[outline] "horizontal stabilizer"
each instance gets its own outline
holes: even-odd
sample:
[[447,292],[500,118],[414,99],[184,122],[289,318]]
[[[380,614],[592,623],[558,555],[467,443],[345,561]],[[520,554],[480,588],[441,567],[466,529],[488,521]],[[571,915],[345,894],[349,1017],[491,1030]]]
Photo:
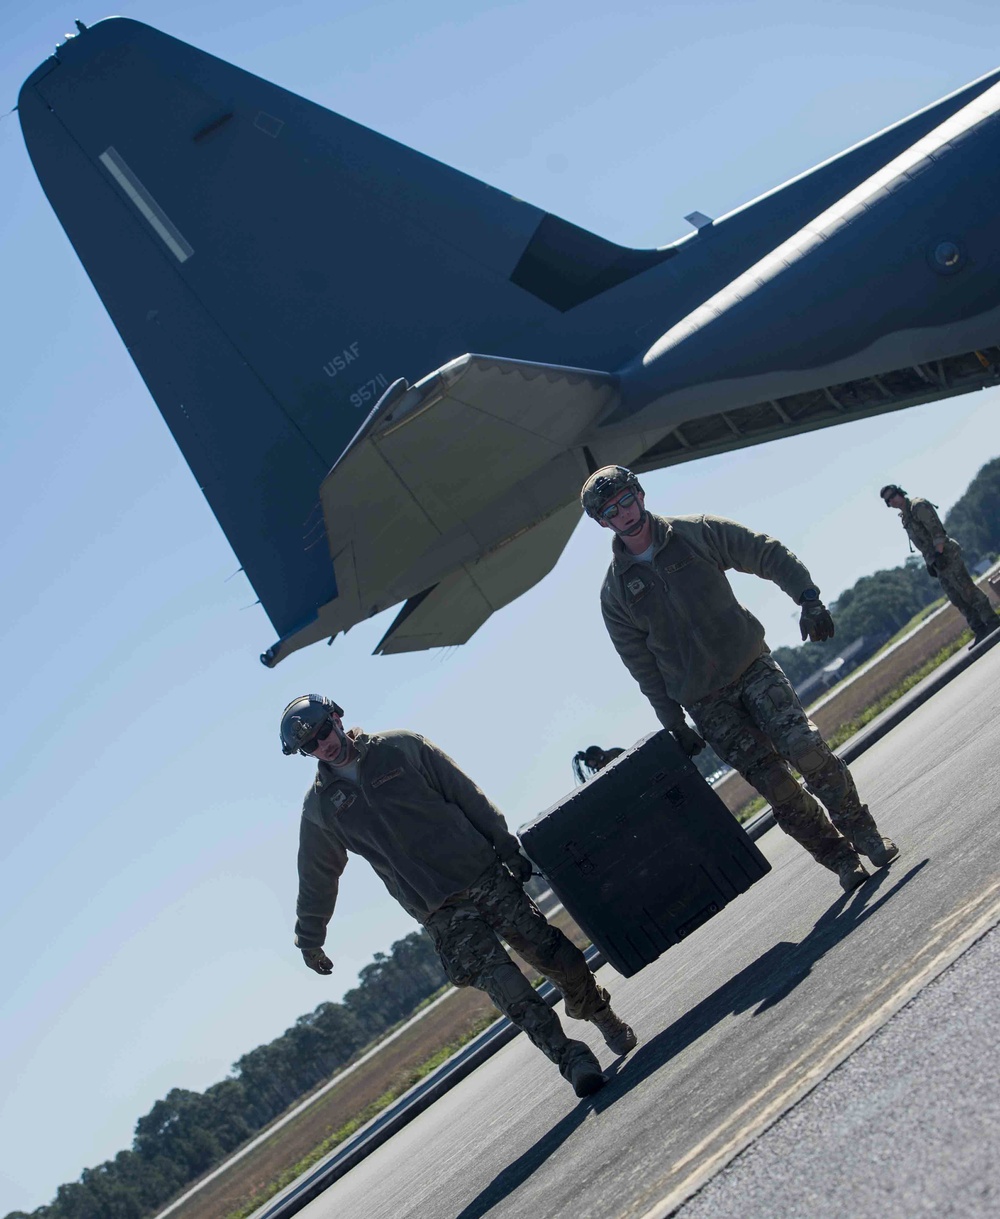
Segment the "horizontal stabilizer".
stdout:
[[[617,398],[616,380],[606,373],[466,354],[409,388],[400,382],[389,391],[321,485],[321,501],[340,595],[328,608],[340,629],[437,585],[408,616],[423,624],[432,621],[434,607],[448,604],[456,622],[484,621],[491,611],[518,594],[494,593],[489,573],[501,570],[504,546],[550,517],[572,500],[588,470],[581,450],[572,451],[577,440]],[[464,584],[462,565],[484,603]],[[518,587],[521,592],[548,570],[547,566]],[[454,584],[445,578],[458,571]]]
[[427,591],[409,599],[376,648],[374,653],[387,655],[466,643],[493,612],[501,608],[528,590],[552,569],[569,539],[581,515],[579,505],[573,503],[555,513],[541,524],[505,544],[476,562],[465,566]]

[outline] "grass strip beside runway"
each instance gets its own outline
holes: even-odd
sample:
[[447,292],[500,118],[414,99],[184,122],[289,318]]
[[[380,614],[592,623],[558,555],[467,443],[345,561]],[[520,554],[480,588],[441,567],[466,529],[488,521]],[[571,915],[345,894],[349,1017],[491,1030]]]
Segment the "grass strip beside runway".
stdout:
[[472,1025],[456,1040],[440,1048],[427,1059],[394,1081],[391,1087],[298,1161],[283,1171],[268,1183],[259,1187],[238,1207],[227,1214],[224,1219],[244,1219],[292,1182],[305,1173],[330,1152],[355,1133],[493,1023],[499,1014],[491,1010]]

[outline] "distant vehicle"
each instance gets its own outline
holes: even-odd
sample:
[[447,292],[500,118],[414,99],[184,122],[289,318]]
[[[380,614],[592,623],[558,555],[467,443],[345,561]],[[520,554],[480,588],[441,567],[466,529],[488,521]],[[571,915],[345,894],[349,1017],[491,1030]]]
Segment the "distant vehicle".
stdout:
[[114,18],[70,38],[26,80],[19,98],[19,120],[40,181],[280,637],[261,657],[266,665],[400,602],[404,604],[376,651],[391,653],[459,643],[553,568],[578,519],[577,492],[588,472],[614,461],[645,471],[994,384],[1000,363],[1000,71],[996,71],[718,220],[692,212],[693,233],[659,249],[622,248],[136,21]]

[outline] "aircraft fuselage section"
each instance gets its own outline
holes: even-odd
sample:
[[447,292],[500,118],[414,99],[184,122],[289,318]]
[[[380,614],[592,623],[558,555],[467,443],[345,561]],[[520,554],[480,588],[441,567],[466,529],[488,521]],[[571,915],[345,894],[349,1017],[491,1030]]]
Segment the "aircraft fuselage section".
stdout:
[[621,370],[622,399],[603,422],[603,428],[628,431],[637,423],[650,427],[844,383],[994,345],[1000,333],[1000,93],[995,85],[763,257],[662,335],[650,348]]

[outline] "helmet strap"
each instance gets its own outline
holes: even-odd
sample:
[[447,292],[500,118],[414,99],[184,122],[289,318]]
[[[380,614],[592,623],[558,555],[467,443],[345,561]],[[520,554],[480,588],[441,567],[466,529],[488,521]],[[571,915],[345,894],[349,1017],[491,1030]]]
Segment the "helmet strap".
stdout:
[[616,527],[610,521],[609,523],[615,534],[620,538],[634,537],[642,531],[645,526],[648,519],[648,513],[643,505],[637,520],[631,527],[626,530],[620,529]]

